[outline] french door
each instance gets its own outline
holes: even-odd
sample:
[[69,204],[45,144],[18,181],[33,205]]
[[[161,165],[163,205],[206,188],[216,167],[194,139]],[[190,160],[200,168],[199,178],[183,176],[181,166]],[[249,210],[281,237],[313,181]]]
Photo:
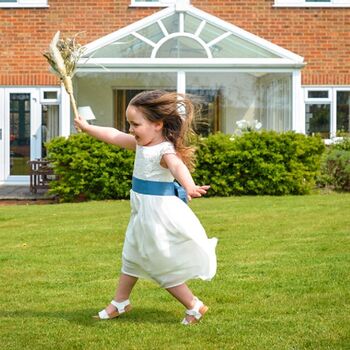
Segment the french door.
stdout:
[[13,184],[28,183],[29,179],[29,170],[28,161],[33,159],[40,158],[41,154],[41,106],[39,102],[39,93],[37,89],[29,88],[8,88],[4,90],[3,105],[4,116],[1,127],[2,131],[0,162],[1,166],[0,173],[0,182],[13,183]]

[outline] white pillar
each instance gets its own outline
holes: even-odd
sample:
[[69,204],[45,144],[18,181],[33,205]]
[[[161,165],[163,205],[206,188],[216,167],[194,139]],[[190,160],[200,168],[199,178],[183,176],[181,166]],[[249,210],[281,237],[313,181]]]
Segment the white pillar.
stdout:
[[332,138],[336,137],[337,128],[336,124],[337,108],[337,93],[336,89],[333,88],[329,93],[330,95],[329,97],[331,98],[330,115],[330,138]]
[[177,92],[185,94],[186,92],[186,75],[185,71],[178,71],[177,74]]
[[292,80],[292,130],[301,133],[305,134],[305,111],[304,104],[303,93],[301,85],[301,70],[293,71]]
[[60,118],[60,128],[59,132],[60,136],[69,136],[71,133],[71,112],[69,96],[66,91],[62,83],[61,87],[61,91]]

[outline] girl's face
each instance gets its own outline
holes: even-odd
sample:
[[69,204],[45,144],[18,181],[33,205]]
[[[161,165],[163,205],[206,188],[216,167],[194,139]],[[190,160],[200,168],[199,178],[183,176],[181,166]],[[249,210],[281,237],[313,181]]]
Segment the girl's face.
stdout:
[[143,113],[136,107],[132,106],[128,106],[126,113],[126,118],[130,125],[129,131],[133,136],[134,134],[137,144],[143,146],[153,146],[165,140],[162,134],[163,122],[152,122],[143,116]]

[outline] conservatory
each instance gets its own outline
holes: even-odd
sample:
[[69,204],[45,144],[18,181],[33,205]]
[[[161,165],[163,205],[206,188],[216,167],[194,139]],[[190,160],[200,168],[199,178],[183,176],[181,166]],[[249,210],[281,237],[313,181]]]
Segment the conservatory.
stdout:
[[214,132],[233,133],[237,120],[260,121],[264,129],[280,131],[293,130],[304,132],[305,123],[301,109],[303,103],[301,93],[301,69],[304,65],[303,58],[289,51],[196,8],[190,5],[174,5],[88,44],[83,56],[80,60],[75,78],[75,90],[79,106],[90,106],[98,125],[111,126],[127,131],[128,126],[125,120],[126,107],[131,98],[140,91],[158,89],[190,94],[202,104],[202,111],[199,119],[197,131],[204,136]]

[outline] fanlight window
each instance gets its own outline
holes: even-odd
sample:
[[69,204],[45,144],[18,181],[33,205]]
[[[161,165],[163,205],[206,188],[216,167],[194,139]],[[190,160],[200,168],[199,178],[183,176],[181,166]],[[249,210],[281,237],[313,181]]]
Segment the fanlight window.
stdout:
[[278,56],[246,40],[244,40],[228,31],[209,23],[204,20],[183,12],[177,12],[149,25],[131,33],[111,43],[88,54],[83,57],[96,58],[278,58]]

